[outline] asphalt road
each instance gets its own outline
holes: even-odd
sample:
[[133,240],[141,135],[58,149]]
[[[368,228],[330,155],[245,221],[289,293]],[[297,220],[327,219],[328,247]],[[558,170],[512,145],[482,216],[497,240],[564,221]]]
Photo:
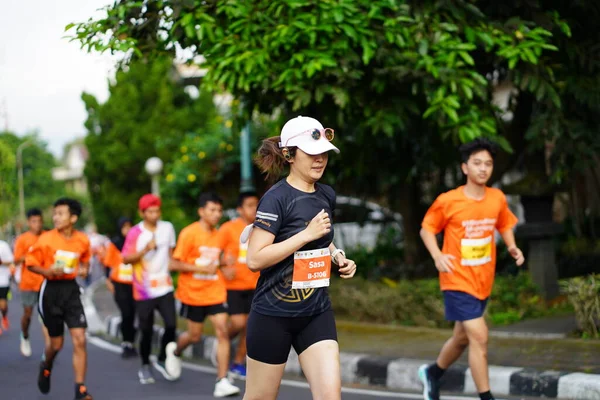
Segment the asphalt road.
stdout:
[[[187,364],[180,380],[176,382],[167,382],[157,373],[157,382],[152,385],[140,385],[137,376],[139,359],[122,360],[119,355],[119,347],[92,336],[88,342],[88,371],[86,383],[89,391],[96,400],[126,400],[145,399],[196,400],[213,399],[212,393],[215,381],[214,368],[205,365]],[[31,329],[33,355],[29,358],[22,357],[19,350],[19,323],[21,315],[20,304],[16,298],[10,302],[9,315],[12,327],[0,336],[0,400],[74,399],[74,388],[71,358],[73,354],[69,336],[65,338],[65,347],[58,357],[53,368],[51,392],[47,395],[40,394],[37,387],[37,376],[39,363],[42,352],[43,342],[37,315]],[[388,398],[412,400],[423,398],[416,394],[352,388],[344,388],[342,399],[349,400]],[[278,399],[289,400],[310,400],[312,397],[305,381],[285,380],[282,385]],[[244,381],[235,382],[244,391]],[[467,399],[464,397],[443,397],[447,399]]]

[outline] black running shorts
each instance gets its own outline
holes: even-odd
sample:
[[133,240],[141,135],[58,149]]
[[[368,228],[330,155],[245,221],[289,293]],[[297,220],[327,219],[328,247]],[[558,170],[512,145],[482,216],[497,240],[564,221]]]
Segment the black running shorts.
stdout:
[[209,316],[223,313],[227,313],[227,308],[225,304],[220,304],[205,306],[194,306],[181,303],[180,315],[184,318],[197,323],[203,323],[205,319]]
[[264,315],[252,310],[249,316],[247,330],[247,353],[250,358],[260,362],[277,365],[287,362],[292,345],[298,355],[315,343],[326,340],[338,340],[333,311],[331,309],[318,315],[305,317],[277,317]]
[[49,333],[50,337],[58,337],[64,335],[64,325],[66,324],[69,329],[78,328],[88,328],[83,306],[80,299],[81,293],[79,285],[73,280],[45,280],[42,285],[40,291],[38,305],[38,311]]
[[7,300],[9,292],[10,292],[10,287],[0,287],[0,300]]
[[228,311],[229,315],[248,314],[250,313],[252,303],[254,295],[255,290],[227,290],[227,299]]

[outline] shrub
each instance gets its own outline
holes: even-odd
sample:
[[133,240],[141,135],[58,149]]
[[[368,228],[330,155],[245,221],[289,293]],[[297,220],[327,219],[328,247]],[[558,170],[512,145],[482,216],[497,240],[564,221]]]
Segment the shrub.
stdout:
[[574,309],[578,325],[584,336],[596,338],[600,338],[600,274],[591,274],[585,277],[577,277],[561,283],[562,290],[567,296]]
[[[438,279],[404,280],[395,281],[383,277],[380,282],[368,281],[362,278],[356,278],[349,281],[333,280],[330,289],[330,294],[336,315],[345,318],[367,322],[437,327],[447,327],[452,325],[444,319],[443,299],[440,292]],[[528,318],[533,318],[570,312],[569,304],[560,303],[550,306],[542,299],[528,272],[522,271],[515,276],[497,277],[486,316],[493,325],[506,325]]]

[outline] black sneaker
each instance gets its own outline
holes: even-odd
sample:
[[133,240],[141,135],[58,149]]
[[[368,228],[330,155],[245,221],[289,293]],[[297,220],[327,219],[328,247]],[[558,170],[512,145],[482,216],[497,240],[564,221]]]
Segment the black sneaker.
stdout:
[[45,394],[49,393],[50,389],[50,384],[51,370],[47,368],[45,363],[43,360],[40,364],[40,366],[38,378],[38,387],[41,393]]
[[418,375],[423,385],[424,389],[423,394],[424,400],[440,400],[440,384],[439,380],[432,377],[429,371],[430,366],[426,365],[419,366]]
[[86,386],[82,385],[83,386],[80,386],[78,391],[77,391],[75,396],[75,400],[93,400],[93,398],[87,391],[87,390]]
[[128,359],[137,357],[139,355],[138,354],[135,348],[130,346],[123,346],[122,351],[121,357],[124,359]]

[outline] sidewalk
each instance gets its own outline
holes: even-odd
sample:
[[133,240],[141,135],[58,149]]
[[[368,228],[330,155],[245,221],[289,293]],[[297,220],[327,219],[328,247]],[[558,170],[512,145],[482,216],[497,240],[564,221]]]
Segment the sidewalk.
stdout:
[[[600,399],[600,375],[590,375],[600,373],[600,341],[565,338],[556,339],[571,330],[574,322],[570,316],[544,320],[526,321],[494,331],[490,337],[489,350],[490,375],[495,394],[507,394],[584,399]],[[416,377],[416,370],[421,363],[434,361],[444,342],[451,336],[451,330],[406,327],[337,321],[339,343],[342,354],[343,378],[346,382],[382,385],[392,388],[422,390]],[[111,295],[101,284],[92,299],[102,320],[110,321],[108,329],[114,335],[118,334],[118,317],[118,312]],[[467,359],[465,354],[448,373],[448,383],[444,386],[445,390],[470,393],[475,390],[467,366]],[[194,356],[208,358],[213,338],[208,338],[193,351]],[[287,370],[300,373],[297,357],[292,353]],[[206,334],[211,336],[212,328],[207,325]],[[571,381],[576,383],[567,385]]]

